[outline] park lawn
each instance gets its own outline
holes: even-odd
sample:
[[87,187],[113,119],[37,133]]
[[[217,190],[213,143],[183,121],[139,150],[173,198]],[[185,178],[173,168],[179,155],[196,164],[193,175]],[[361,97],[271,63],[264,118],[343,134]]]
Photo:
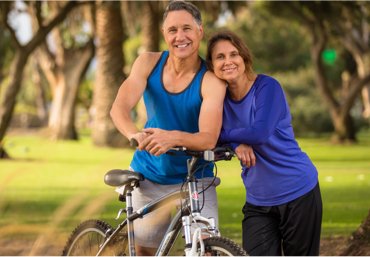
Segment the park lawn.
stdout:
[[[46,243],[48,237],[65,240],[72,229],[83,219],[102,218],[114,224],[117,211],[124,205],[117,201],[117,195],[112,188],[104,184],[103,177],[107,170],[115,168],[127,168],[133,153],[132,149],[115,149],[94,147],[88,138],[84,137],[78,142],[53,142],[36,135],[13,135],[6,138],[4,146],[13,159],[0,161],[0,237],[15,238],[20,237],[33,239],[42,237]],[[302,149],[309,154],[318,169],[324,207],[323,226],[323,236],[348,236],[358,227],[369,211],[370,205],[370,141],[369,132],[361,135],[359,144],[342,146],[329,144],[327,139],[298,139]],[[220,225],[223,235],[241,242],[241,224],[242,216],[241,209],[245,200],[245,191],[240,178],[240,168],[237,160],[218,163],[218,175],[222,181],[218,188],[220,215]]]

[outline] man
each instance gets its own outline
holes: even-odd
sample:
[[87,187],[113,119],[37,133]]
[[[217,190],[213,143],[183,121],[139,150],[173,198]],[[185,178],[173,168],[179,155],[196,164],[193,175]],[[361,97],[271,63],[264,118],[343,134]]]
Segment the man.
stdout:
[[[119,131],[129,139],[135,138],[139,144],[131,163],[131,168],[135,171],[142,173],[146,179],[140,185],[140,189],[133,191],[133,203],[136,210],[151,200],[156,199],[165,194],[179,189],[187,174],[186,157],[173,156],[164,154],[173,146],[182,146],[194,150],[203,150],[215,148],[222,122],[222,115],[223,101],[226,89],[225,84],[206,69],[205,63],[198,55],[199,46],[204,34],[199,10],[193,4],[183,1],[173,1],[167,7],[163,18],[162,33],[169,50],[162,53],[143,53],[135,60],[130,75],[121,86],[111,110],[111,117]],[[169,213],[159,215],[153,213],[152,217],[147,216],[135,223],[136,250],[138,255],[153,255],[165,232],[169,222]],[[147,121],[144,129],[140,132],[133,122],[131,116],[131,111],[143,95],[147,113]],[[205,192],[205,206],[202,211],[203,216],[218,218],[215,184]],[[205,177],[202,181],[210,183],[213,176],[212,166],[208,166],[196,173],[198,178]]]

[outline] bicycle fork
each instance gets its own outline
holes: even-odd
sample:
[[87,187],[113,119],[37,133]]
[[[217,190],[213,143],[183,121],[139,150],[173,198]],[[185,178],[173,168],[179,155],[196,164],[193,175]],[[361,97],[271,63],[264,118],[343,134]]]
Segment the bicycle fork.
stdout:
[[[213,236],[219,236],[219,232],[216,226],[214,218],[206,218],[200,215],[200,209],[199,198],[196,181],[191,180],[188,184],[188,188],[190,197],[190,201],[191,211],[190,215],[182,217],[182,224],[184,233],[185,241],[185,256],[196,256],[200,253],[197,252],[199,242],[201,251],[200,256],[204,256],[205,249],[203,240],[204,238],[204,231],[208,233],[206,237]],[[192,226],[193,222],[195,224],[199,223],[204,224],[203,228],[199,227],[192,231]]]

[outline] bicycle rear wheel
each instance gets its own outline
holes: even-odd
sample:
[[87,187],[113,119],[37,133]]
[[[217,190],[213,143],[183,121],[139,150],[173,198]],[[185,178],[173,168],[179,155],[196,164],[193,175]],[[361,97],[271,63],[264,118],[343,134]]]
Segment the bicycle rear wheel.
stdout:
[[[63,251],[62,256],[95,256],[98,252],[103,244],[109,232],[113,232],[113,228],[107,223],[103,221],[99,220],[88,220],[81,223],[72,233]],[[127,246],[128,242],[127,233],[124,228],[112,241],[108,243],[103,250],[100,255],[105,256],[126,256],[128,252]]]
[[[204,240],[205,252],[205,256],[210,256],[208,255],[215,256],[248,256],[248,254],[237,244],[233,241],[227,238],[221,237],[211,237]],[[198,249],[199,254],[200,253],[200,249]]]

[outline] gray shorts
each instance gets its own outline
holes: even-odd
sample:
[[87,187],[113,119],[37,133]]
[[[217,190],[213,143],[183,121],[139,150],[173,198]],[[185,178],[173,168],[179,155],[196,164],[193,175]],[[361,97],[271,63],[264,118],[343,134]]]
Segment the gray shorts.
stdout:
[[[173,215],[175,207],[181,205],[179,200],[162,207],[146,215],[141,219],[136,219],[134,223],[135,243],[143,247],[157,248],[162,240],[167,229],[171,221],[171,212]],[[182,184],[168,185],[163,185],[152,182],[146,179],[146,180],[140,182],[140,187],[132,191],[132,199],[134,211],[140,208],[151,201],[159,198],[167,194],[180,190]],[[221,183],[217,177],[212,186],[211,186],[204,192],[205,196],[205,201],[204,206],[201,212],[202,216],[215,218],[217,227],[218,225],[218,207],[216,189],[215,187]],[[202,183],[204,183],[204,189],[213,181],[213,178],[204,178],[198,180],[198,192],[202,191]],[[200,206],[203,204],[203,195],[199,194]]]

